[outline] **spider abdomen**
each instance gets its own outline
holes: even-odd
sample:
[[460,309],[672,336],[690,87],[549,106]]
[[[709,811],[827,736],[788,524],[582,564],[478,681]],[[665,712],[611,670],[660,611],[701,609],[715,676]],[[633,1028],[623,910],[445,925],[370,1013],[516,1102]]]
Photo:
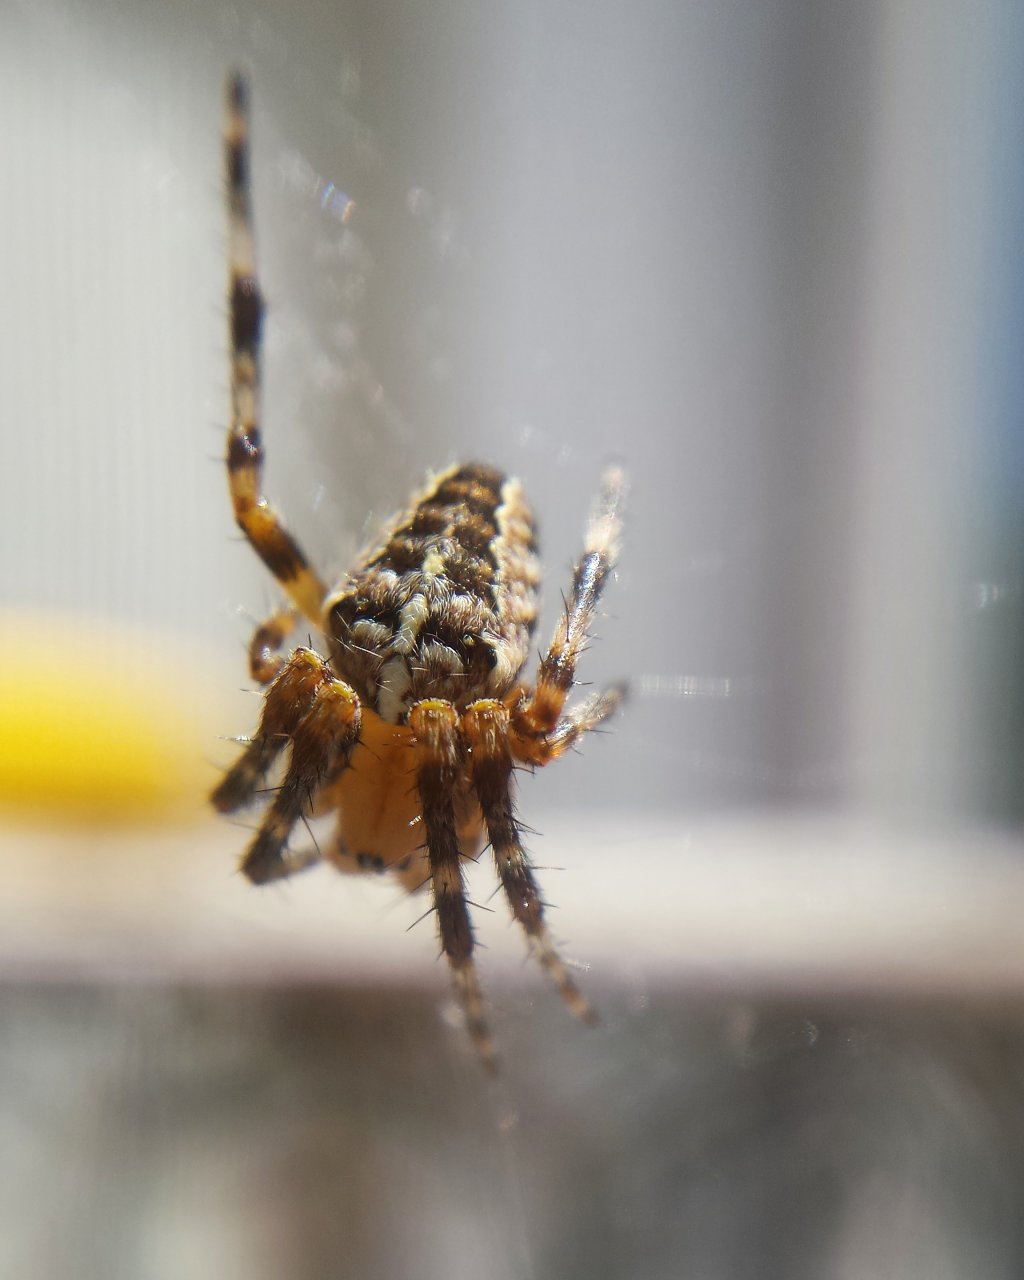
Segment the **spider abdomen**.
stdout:
[[331,641],[333,667],[386,723],[402,723],[409,707],[423,698],[445,698],[461,710],[478,698],[503,696],[512,686],[526,658],[536,614],[536,593],[539,575],[532,516],[518,482],[485,465],[461,465],[439,475],[389,529],[381,546],[368,555],[325,604],[325,626]]

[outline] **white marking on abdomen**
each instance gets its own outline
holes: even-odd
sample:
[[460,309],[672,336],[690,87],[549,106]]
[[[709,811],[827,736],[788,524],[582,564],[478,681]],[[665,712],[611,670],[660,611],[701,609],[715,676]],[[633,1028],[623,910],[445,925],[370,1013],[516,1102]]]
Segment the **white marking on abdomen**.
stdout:
[[387,723],[399,723],[405,709],[404,698],[411,684],[411,675],[405,657],[395,656],[385,664],[379,675],[376,701],[378,715]]

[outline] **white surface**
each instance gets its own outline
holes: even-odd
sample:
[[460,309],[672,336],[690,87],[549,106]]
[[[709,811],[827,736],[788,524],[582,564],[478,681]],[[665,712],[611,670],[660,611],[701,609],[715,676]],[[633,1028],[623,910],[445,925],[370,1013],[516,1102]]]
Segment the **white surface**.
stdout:
[[[683,825],[665,817],[640,828],[625,822],[588,823],[583,815],[545,821],[543,835],[532,840],[553,928],[589,988],[671,983],[674,987],[918,991],[1017,991],[1024,989],[1024,936],[1018,924],[1024,877],[1017,842],[978,831],[912,833],[828,818],[766,816]],[[257,890],[232,871],[246,832],[228,825],[158,837],[120,835],[73,841],[12,831],[5,839],[0,871],[5,888],[0,907],[0,956],[5,976],[268,982],[305,979],[343,984],[367,980],[444,981],[431,920],[425,895],[408,896],[384,877],[343,877],[319,867],[284,885]],[[477,924],[483,980],[542,985],[505,908],[485,857],[469,877]]]

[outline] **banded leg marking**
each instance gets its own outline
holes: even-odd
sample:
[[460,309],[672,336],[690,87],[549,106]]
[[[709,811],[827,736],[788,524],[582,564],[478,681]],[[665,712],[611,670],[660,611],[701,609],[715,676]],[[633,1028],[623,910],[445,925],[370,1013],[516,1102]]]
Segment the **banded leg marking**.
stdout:
[[264,686],[272,683],[280,673],[286,662],[281,650],[285,641],[295,628],[298,610],[292,605],[282,607],[257,626],[251,638],[248,650],[249,666],[251,677]]
[[254,883],[265,883],[288,876],[317,860],[315,851],[289,855],[285,847],[295,825],[313,812],[318,791],[335,780],[346,766],[359,738],[361,711],[357,694],[344,682],[328,676],[316,686],[309,709],[294,729],[288,769],[256,836],[242,860],[241,869]]
[[267,773],[309,710],[318,686],[331,677],[330,669],[322,658],[312,650],[303,647],[296,649],[264,696],[264,705],[258,729],[244,751],[213,792],[211,798],[214,807],[221,813],[235,812],[254,798]]
[[421,801],[433,897],[442,949],[450,965],[454,988],[471,1037],[486,1070],[493,1073],[497,1070],[493,1042],[484,1016],[482,999],[473,958],[474,938],[466,900],[461,853],[458,839],[454,797],[463,769],[463,751],[458,729],[458,716],[452,704],[441,700],[426,700],[411,707],[409,721],[416,739],[419,758],[417,784]]
[[585,645],[595,609],[617,557],[620,542],[626,479],[621,468],[613,467],[604,472],[598,497],[586,532],[583,555],[576,566],[569,598],[549,649],[541,661],[536,688],[525,711],[537,730],[546,734],[554,729],[560,718],[569,692],[573,686],[578,659]]
[[509,747],[510,713],[501,702],[484,700],[470,705],[464,716],[463,727],[469,749],[473,786],[479,801],[494,854],[496,869],[513,915],[521,924],[542,967],[572,1012],[586,1022],[596,1021],[593,1011],[571,978],[550,937],[544,918],[543,902],[526,852],[522,845],[511,796],[513,762]]
[[527,713],[517,707],[511,712],[512,720],[511,747],[515,759],[537,766],[542,766],[559,757],[572,748],[584,734],[596,728],[616,711],[625,697],[625,686],[620,685],[595,693],[565,713],[550,733],[538,735]]
[[237,524],[298,609],[319,628],[326,589],[262,492],[263,451],[260,432],[260,351],[264,306],[256,272],[250,186],[248,85],[242,76],[236,74],[228,81],[225,147],[228,211],[230,333],[231,351],[231,420],[228,432],[226,460],[230,493]]

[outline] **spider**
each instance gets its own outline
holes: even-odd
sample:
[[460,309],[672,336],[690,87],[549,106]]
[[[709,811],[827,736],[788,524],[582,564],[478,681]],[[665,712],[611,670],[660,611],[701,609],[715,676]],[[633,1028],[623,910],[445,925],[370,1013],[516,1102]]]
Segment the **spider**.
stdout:
[[[463,859],[478,857],[487,840],[511,912],[571,1011],[587,1022],[594,1016],[552,942],[512,799],[513,770],[548,765],[614,712],[624,691],[610,687],[566,708],[592,616],[616,557],[625,484],[619,468],[606,470],[565,607],[532,687],[520,680],[536,619],[539,570],[532,516],[519,482],[484,464],[456,465],[432,479],[373,549],[332,590],[322,581],[263,494],[259,396],[262,299],[256,273],[250,188],[248,85],[234,74],[227,85],[226,165],[229,219],[231,406],[226,462],[234,519],[289,601],[256,629],[248,649],[251,676],[266,688],[259,727],[211,797],[216,809],[228,814],[264,797],[267,773],[284,756],[281,779],[241,862],[241,871],[257,885],[280,880],[323,858],[342,871],[387,870],[412,892],[429,884],[440,940],[466,1024],[485,1068],[494,1072],[496,1060],[474,964],[474,937],[464,886]],[[336,812],[337,831],[326,850],[296,851],[288,843],[300,820]],[[283,651],[301,616],[324,637],[326,657],[307,645]]]

